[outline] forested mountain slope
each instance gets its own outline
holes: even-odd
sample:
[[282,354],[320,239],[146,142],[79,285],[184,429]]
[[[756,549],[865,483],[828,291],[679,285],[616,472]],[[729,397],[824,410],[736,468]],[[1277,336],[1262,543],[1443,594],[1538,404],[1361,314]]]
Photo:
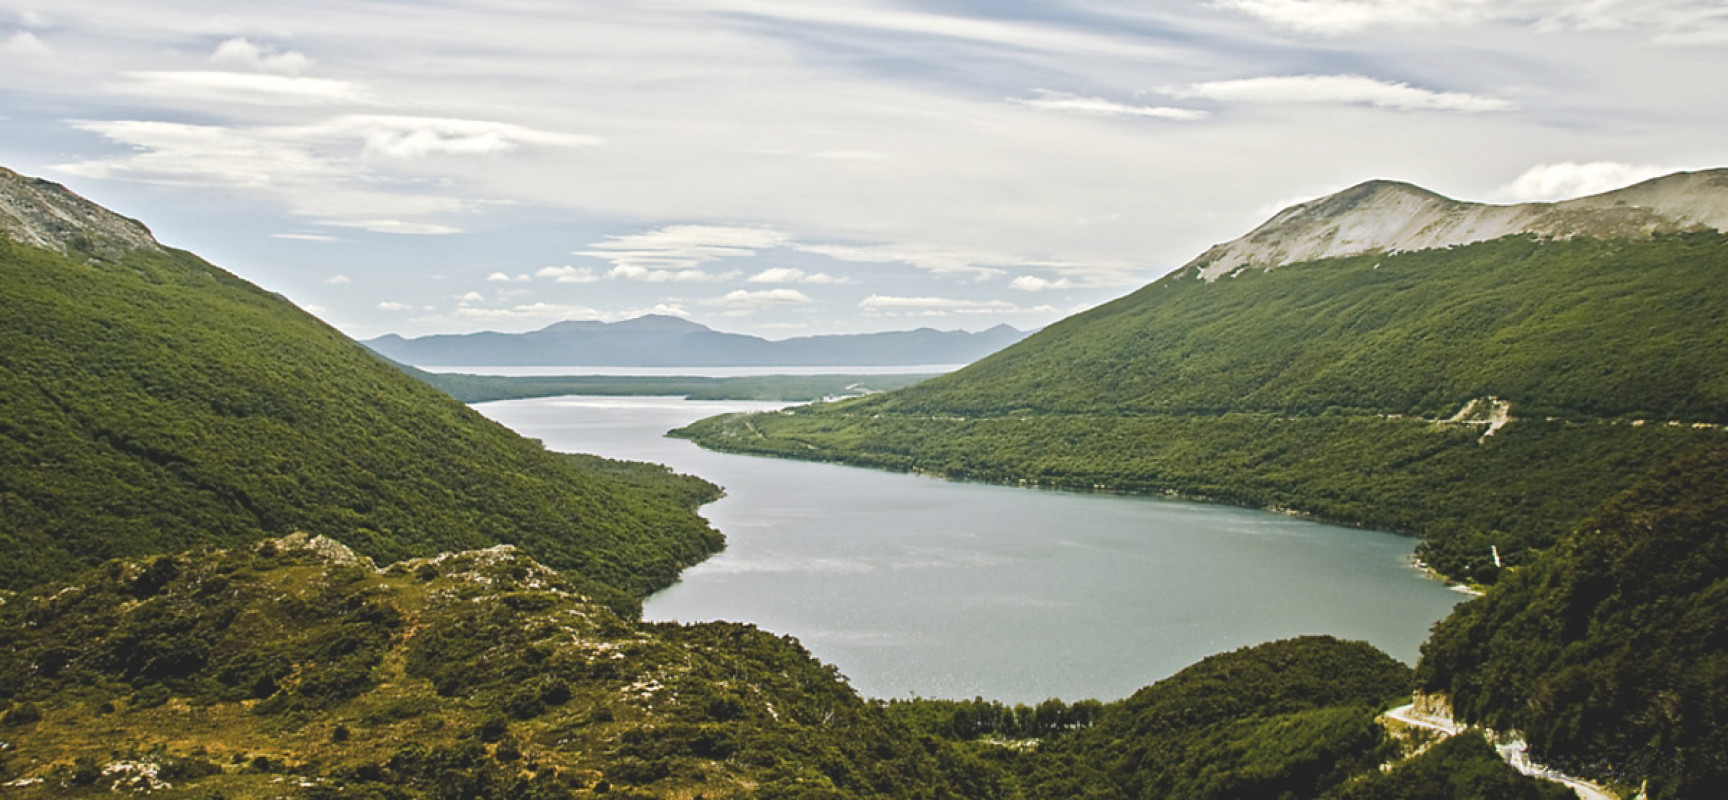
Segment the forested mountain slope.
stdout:
[[0,180],[0,375],[0,588],[15,588],[68,578],[109,558],[245,542],[295,531],[334,535],[383,560],[509,543],[588,582],[587,589],[621,603],[670,582],[679,570],[719,548],[721,537],[693,512],[718,489],[650,466],[609,465],[551,454],[404,374],[286,301],[186,253],[159,246],[142,226],[91,205],[54,184],[4,173]]
[[[1330,258],[1202,280],[1198,266],[1168,276],[1125,298],[1067,319],[964,370],[895,392],[772,415],[698,423],[682,433],[715,448],[924,471],[956,477],[1065,487],[1164,492],[1301,511],[1339,521],[1424,534],[1424,557],[1448,575],[1488,582],[1495,574],[1492,552],[1518,564],[1527,549],[1544,546],[1652,466],[1721,439],[1728,399],[1728,236],[1687,222],[1684,233],[1652,233],[1641,227],[1606,239],[1582,233],[1566,240],[1519,235],[1454,247]],[[1318,202],[1338,225],[1367,224],[1362,204]],[[1689,197],[1727,183],[1709,174],[1683,182]]]
[[1596,513],[1541,561],[1514,573],[1484,597],[1467,603],[1439,624],[1425,646],[1418,676],[1427,691],[1448,694],[1459,719],[1525,732],[1537,759],[1576,774],[1636,785],[1648,779],[1651,798],[1714,798],[1728,782],[1728,448],[1716,448],[1662,467]]

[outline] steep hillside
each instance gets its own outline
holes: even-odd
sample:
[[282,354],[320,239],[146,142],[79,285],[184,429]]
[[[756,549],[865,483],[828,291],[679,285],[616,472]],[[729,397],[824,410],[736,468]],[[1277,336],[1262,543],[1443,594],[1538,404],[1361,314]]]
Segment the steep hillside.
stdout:
[[582,575],[590,590],[629,606],[628,598],[669,583],[679,570],[719,548],[721,539],[693,511],[718,489],[653,467],[602,470],[545,451],[398,371],[296,307],[186,253],[160,247],[140,225],[100,209],[53,185],[8,175],[0,183],[0,213],[8,237],[0,240],[0,543],[0,587],[15,588],[66,578],[107,558],[244,542],[298,530],[342,537],[364,553],[387,560],[512,542],[552,566]]
[[[1651,235],[1642,228],[1624,238],[1514,236],[1448,248],[1330,258],[1203,282],[1190,270],[1173,274],[1125,298],[1070,318],[964,370],[895,392],[773,415],[699,423],[682,434],[719,449],[842,461],[976,479],[1078,488],[1163,492],[1303,511],[1334,520],[1423,534],[1429,563],[1451,576],[1487,582],[1495,573],[1494,551],[1514,564],[1566,531],[1648,468],[1721,438],[1728,404],[1728,237],[1716,231]],[[1695,194],[1724,181],[1712,173],[1674,178]],[[1382,185],[1368,191],[1440,202],[1407,186]],[[1350,206],[1352,191],[1304,207]],[[1300,239],[1302,221],[1287,218],[1286,234]],[[1332,211],[1332,219],[1370,219]]]
[[1636,786],[1648,779],[1651,798],[1714,798],[1728,782],[1728,448],[1716,448],[1659,469],[1594,515],[1545,559],[1516,573],[1439,624],[1424,649],[1419,675],[1426,691],[1448,693],[1459,719],[1527,733],[1535,757],[1570,772]]
[[649,315],[619,322],[566,321],[529,333],[511,334],[492,332],[432,335],[408,339],[393,334],[369,340],[364,344],[390,359],[421,366],[512,366],[516,365],[670,367],[919,365],[968,363],[1023,339],[1027,334],[1003,324],[978,333],[929,329],[864,334],[811,336],[774,341],[753,336],[720,332],[687,320],[663,315]]

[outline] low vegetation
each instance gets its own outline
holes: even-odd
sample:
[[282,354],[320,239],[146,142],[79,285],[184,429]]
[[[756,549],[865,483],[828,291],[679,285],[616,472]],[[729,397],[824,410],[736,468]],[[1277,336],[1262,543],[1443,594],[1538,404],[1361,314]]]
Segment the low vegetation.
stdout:
[[116,789],[179,797],[409,798],[707,797],[818,798],[1316,797],[1399,756],[1398,746],[1373,721],[1377,711],[1410,691],[1410,670],[1365,644],[1316,637],[1272,643],[1213,657],[1125,700],[1012,708],[984,701],[866,701],[792,640],[733,623],[645,624],[618,616],[555,571],[505,547],[376,566],[333,541],[298,534],[242,548],[109,562],[67,587],[11,595],[0,608],[0,733],[0,779],[20,798],[110,796]]

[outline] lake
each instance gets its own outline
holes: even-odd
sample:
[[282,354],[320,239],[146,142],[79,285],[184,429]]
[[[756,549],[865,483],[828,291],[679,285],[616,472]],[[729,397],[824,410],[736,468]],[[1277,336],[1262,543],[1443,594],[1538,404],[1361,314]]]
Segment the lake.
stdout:
[[1208,655],[1279,638],[1315,633],[1366,640],[1410,664],[1429,629],[1464,597],[1412,568],[1413,538],[1311,522],[1273,513],[1158,498],[1057,492],[957,482],[850,467],[714,453],[662,433],[712,414],[774,409],[778,403],[688,402],[676,398],[560,397],[479,404],[475,409],[552,449],[663,463],[723,485],[728,495],[702,512],[728,539],[727,548],[645,603],[646,620],[734,620],[796,637],[820,659],[836,665],[867,697],[983,697],[1012,702],[1121,698]]

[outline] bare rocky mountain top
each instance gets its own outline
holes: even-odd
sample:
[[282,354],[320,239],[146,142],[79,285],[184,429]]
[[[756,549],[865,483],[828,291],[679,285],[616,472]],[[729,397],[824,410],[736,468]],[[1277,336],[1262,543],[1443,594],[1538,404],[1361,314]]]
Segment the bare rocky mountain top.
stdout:
[[1557,203],[1494,205],[1457,201],[1409,184],[1389,181],[1370,181],[1335,194],[1287,208],[1242,238],[1209,249],[1183,268],[1208,281],[1249,268],[1268,270],[1291,263],[1379,251],[1410,251],[1469,244],[1519,233],[1561,239],[1585,236],[1604,238],[1633,238],[1705,228],[1728,231],[1728,168],[1669,175],[1615,191]]
[[0,233],[11,240],[65,254],[74,249],[93,256],[112,259],[134,249],[161,250],[160,246],[146,227],[137,221],[117,215],[75,194],[56,183],[24,176],[0,166]]

